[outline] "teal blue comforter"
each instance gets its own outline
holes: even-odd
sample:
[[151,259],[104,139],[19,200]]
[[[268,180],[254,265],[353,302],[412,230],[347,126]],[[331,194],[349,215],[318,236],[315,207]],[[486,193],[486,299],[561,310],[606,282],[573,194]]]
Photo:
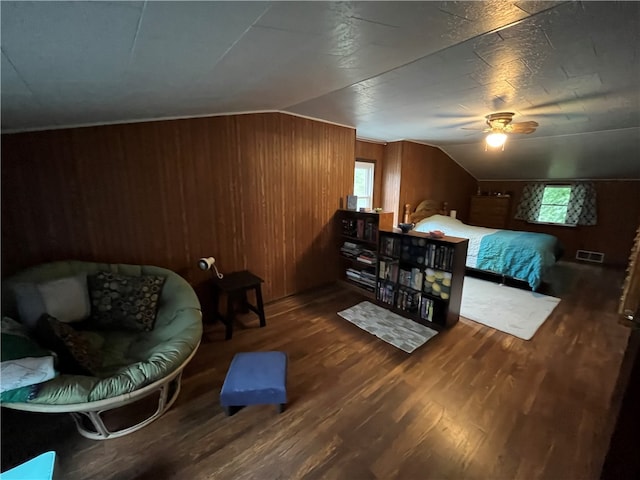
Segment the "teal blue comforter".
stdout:
[[490,271],[527,281],[534,291],[538,288],[542,280],[542,275],[547,268],[555,263],[558,241],[556,237],[546,234],[505,230],[501,230],[483,237],[479,248],[476,268]]

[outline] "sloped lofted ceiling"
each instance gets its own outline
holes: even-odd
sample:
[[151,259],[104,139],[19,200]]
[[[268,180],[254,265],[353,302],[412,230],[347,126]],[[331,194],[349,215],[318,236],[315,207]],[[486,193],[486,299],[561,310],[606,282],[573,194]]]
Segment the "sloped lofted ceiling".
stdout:
[[[476,2],[1,2],[2,84],[2,128],[4,132],[131,121],[268,110],[285,111],[355,127],[359,138],[387,141],[407,139],[439,146],[478,179],[640,178],[640,2],[508,2],[499,0]],[[484,151],[484,116],[495,111],[515,111],[514,122],[535,120],[541,125],[533,135],[511,135],[503,151]]]

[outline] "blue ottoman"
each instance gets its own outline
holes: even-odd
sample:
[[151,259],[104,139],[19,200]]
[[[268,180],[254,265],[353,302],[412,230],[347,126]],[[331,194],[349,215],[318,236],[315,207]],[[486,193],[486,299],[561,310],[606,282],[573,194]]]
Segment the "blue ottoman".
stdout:
[[276,404],[280,413],[284,410],[287,401],[286,390],[287,357],[284,352],[272,351],[270,352],[259,352],[239,353],[234,356],[226,376],[220,395],[220,402],[227,415],[232,415],[238,408],[249,405],[262,404]]

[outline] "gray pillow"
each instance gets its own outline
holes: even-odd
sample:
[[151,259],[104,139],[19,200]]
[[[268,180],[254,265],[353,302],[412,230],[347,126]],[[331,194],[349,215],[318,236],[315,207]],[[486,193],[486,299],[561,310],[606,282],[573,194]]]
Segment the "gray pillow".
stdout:
[[18,283],[12,286],[21,323],[33,331],[38,320],[46,310],[42,297],[35,283]]
[[78,322],[88,318],[90,311],[90,301],[87,286],[86,274],[82,273],[74,276],[38,283],[17,283],[13,287],[21,322],[31,329],[35,328],[38,319],[45,313],[50,315],[65,323]]

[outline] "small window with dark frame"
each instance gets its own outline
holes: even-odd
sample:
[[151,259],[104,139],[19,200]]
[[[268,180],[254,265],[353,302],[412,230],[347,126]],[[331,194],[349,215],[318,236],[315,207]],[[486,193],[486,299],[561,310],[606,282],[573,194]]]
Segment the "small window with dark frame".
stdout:
[[544,190],[542,202],[538,215],[537,221],[543,223],[565,224],[566,220],[567,210],[571,194],[571,186],[567,185],[547,185]]

